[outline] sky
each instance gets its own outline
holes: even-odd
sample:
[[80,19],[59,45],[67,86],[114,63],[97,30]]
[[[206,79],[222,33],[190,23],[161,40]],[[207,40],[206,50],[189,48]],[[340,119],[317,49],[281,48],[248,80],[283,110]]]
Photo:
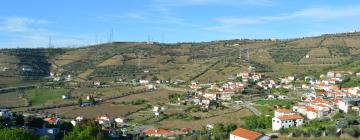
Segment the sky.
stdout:
[[113,41],[155,41],[168,43],[185,42],[195,42],[234,39],[264,39],[273,38],[282,39],[315,36],[327,33],[349,32],[355,29],[360,29],[360,0],[354,0],[101,0],[3,0],[0,3],[0,48],[23,48],[48,47],[50,38],[54,47],[76,47],[100,43],[108,42],[113,30]]

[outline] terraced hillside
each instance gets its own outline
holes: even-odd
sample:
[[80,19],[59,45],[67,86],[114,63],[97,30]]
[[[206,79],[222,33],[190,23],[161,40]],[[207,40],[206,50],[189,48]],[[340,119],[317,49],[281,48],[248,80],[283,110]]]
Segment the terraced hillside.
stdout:
[[[119,78],[131,80],[132,79],[152,79],[175,80],[192,81],[190,80],[203,81],[218,81],[226,79],[232,75],[244,70],[251,66],[255,67],[255,71],[265,72],[271,75],[280,75],[303,72],[310,70],[315,70],[320,71],[330,67],[339,66],[350,63],[359,59],[360,53],[360,33],[341,33],[343,34],[321,35],[323,36],[284,40],[228,40],[208,42],[167,44],[148,44],[144,42],[118,42],[107,44],[102,44],[74,49],[8,49],[0,51],[0,74],[2,78],[12,76],[20,79],[14,81],[24,81],[25,78],[30,79],[34,77],[44,77],[51,71],[64,74],[70,74],[75,76],[79,80],[83,81],[89,79],[100,79],[106,81],[112,81]],[[31,67],[35,71],[27,73],[21,70],[24,67]],[[0,81],[0,86],[10,85],[6,82],[10,79],[4,81]]]

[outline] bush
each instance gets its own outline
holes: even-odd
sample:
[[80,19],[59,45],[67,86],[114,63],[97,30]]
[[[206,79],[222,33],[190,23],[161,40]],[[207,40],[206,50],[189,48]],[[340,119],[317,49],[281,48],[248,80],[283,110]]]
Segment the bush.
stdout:
[[326,134],[330,136],[337,136],[338,135],[337,131],[337,127],[335,126],[328,126],[330,127],[326,127]]
[[271,117],[263,116],[259,116],[261,117],[256,116],[252,115],[254,116],[244,117],[245,121],[245,127],[248,129],[264,129],[271,128],[272,126],[272,124]]
[[319,130],[314,128],[309,128],[308,130],[309,134],[313,136],[314,137],[320,137],[322,135],[322,131]]
[[0,130],[0,139],[3,140],[36,140],[37,138],[27,130],[23,129],[15,129],[3,128],[1,129]]
[[343,132],[353,137],[357,137],[357,132],[352,128],[346,128],[342,131],[345,131]]
[[292,136],[295,137],[299,137],[303,134],[303,130],[301,129],[296,128],[296,130],[295,128],[292,132]]
[[281,128],[279,131],[280,134],[283,135],[289,134],[289,130],[286,128]]

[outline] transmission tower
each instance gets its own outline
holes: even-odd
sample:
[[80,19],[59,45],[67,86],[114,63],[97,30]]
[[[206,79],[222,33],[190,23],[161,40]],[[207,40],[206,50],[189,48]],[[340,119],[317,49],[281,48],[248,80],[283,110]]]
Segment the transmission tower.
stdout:
[[49,36],[49,42],[48,47],[50,48],[54,47],[52,45],[52,38],[53,37]]
[[109,43],[113,43],[114,33],[114,29],[112,28],[109,35]]

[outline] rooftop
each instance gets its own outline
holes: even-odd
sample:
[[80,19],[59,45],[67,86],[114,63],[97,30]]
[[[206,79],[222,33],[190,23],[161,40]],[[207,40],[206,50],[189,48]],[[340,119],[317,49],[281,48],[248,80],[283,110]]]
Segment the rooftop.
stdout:
[[255,140],[261,136],[264,135],[258,132],[253,131],[241,128],[237,128],[237,129],[231,132],[231,134],[232,134],[239,137],[245,138],[249,140]]
[[276,112],[289,113],[291,113],[293,111],[289,109],[277,109]]
[[299,119],[303,119],[303,117],[299,115],[288,115],[284,116],[278,117],[278,119],[283,120],[292,120]]

